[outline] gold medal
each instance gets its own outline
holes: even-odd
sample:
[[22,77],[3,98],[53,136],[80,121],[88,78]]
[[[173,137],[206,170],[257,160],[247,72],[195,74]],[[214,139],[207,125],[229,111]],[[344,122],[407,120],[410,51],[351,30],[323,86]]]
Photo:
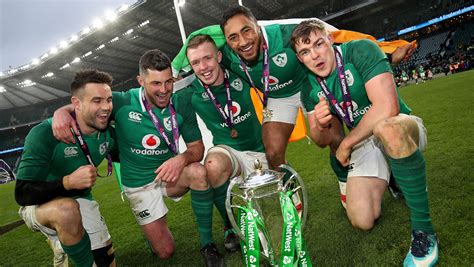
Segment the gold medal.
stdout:
[[236,129],[232,128],[231,131],[231,136],[234,140],[235,139],[238,137],[238,131]]

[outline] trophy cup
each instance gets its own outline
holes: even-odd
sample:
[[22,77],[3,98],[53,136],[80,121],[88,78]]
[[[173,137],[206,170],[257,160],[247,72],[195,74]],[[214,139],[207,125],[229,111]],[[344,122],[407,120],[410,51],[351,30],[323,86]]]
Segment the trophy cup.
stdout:
[[284,173],[271,170],[263,170],[260,162],[256,159],[253,172],[246,177],[232,177],[227,191],[226,208],[231,224],[237,231],[241,240],[242,253],[246,266],[260,266],[260,255],[267,260],[271,266],[311,266],[311,262],[304,243],[302,232],[307,216],[307,200],[306,191],[301,177],[288,164],[279,166],[292,175],[288,178],[284,177]]

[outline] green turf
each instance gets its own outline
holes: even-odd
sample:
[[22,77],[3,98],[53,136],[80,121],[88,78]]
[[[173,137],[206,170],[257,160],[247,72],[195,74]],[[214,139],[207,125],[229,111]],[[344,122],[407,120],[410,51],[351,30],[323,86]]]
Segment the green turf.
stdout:
[[[415,114],[423,118],[428,131],[428,147],[424,153],[427,164],[427,174],[432,218],[440,240],[440,266],[468,266],[473,264],[474,231],[468,224],[474,220],[473,205],[474,179],[473,175],[474,155],[474,145],[471,139],[474,128],[472,121],[474,114],[472,107],[474,96],[474,70],[430,81],[424,84],[410,85],[401,89],[401,94]],[[305,139],[289,145],[287,159],[305,180],[309,198],[309,215],[304,235],[314,264],[324,266],[392,266],[401,265],[409,246],[410,233],[408,211],[403,201],[393,199],[386,193],[383,205],[383,215],[373,230],[368,232],[356,230],[351,227],[339,203],[337,182],[328,165],[328,150],[316,148]],[[203,264],[198,248],[199,241],[188,195],[179,203],[169,203],[168,222],[175,238],[177,251],[171,260],[162,261],[150,255],[141,232],[134,220],[126,202],[122,202],[117,185],[114,178],[100,178],[94,189],[94,193],[100,204],[113,239],[118,264],[124,266],[198,266]],[[1,266],[49,265],[53,256],[40,233],[31,233],[24,225],[0,237]],[[16,207],[13,197],[13,184],[0,185],[0,197],[2,201],[0,208],[0,225],[17,220]],[[223,253],[222,221],[214,209],[214,236],[219,248]],[[243,266],[239,253],[225,256],[229,266]]]

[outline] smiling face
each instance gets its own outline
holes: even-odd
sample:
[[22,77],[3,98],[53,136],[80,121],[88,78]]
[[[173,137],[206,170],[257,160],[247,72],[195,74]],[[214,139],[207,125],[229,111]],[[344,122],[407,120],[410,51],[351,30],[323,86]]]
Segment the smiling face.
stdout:
[[107,128],[109,118],[112,110],[112,92],[110,86],[106,84],[96,83],[87,83],[82,90],[72,97],[72,102],[75,107],[78,122],[81,126],[81,130],[87,134],[97,130],[101,131]]
[[248,62],[252,62],[258,59],[260,48],[261,43],[261,39],[260,28],[255,21],[242,14],[238,14],[228,19],[224,27],[224,32],[227,43],[231,49],[235,52],[244,60]]
[[224,73],[222,69],[219,64],[221,62],[222,56],[221,52],[217,50],[214,44],[208,42],[204,42],[194,47],[189,47],[187,50],[187,56],[191,66],[196,75],[200,81],[208,85],[214,86],[221,85],[224,81]]
[[148,69],[138,76],[137,75],[137,79],[140,85],[144,88],[146,95],[147,100],[153,105],[159,108],[165,108],[169,103],[173,90],[173,81],[172,73],[170,68],[167,68],[161,71]]
[[325,33],[319,30],[312,31],[308,37],[309,38],[301,38],[295,41],[295,51],[300,62],[304,63],[306,67],[318,76],[323,78],[329,76],[336,67],[335,60],[335,54],[333,46],[333,40],[332,36]]

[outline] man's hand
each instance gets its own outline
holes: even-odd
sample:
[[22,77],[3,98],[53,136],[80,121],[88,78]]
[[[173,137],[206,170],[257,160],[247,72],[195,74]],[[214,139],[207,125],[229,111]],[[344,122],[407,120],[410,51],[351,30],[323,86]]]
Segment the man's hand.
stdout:
[[313,114],[314,117],[311,119],[315,119],[316,124],[319,130],[321,131],[330,127],[330,122],[333,117],[331,113],[329,104],[324,97],[320,97],[319,102],[315,107],[315,111]]
[[53,116],[52,125],[53,133],[54,137],[60,141],[68,144],[75,143],[75,138],[70,130],[71,126],[77,135],[80,132],[77,128],[76,123],[69,112],[65,108],[60,108],[54,112]]
[[166,161],[155,171],[156,177],[154,181],[157,183],[159,182],[174,183],[177,181],[181,174],[185,166],[187,165],[186,160],[182,155],[178,155]]
[[84,189],[92,187],[95,183],[97,175],[97,170],[94,166],[90,165],[86,165],[78,168],[72,174],[68,175],[63,178],[63,185],[66,190],[79,189]]
[[390,62],[391,64],[396,65],[400,63],[401,61],[406,60],[410,58],[414,52],[416,48],[410,43],[401,47],[397,47],[395,51],[391,54],[392,58],[392,62]]
[[352,150],[352,148],[346,145],[344,141],[344,139],[340,144],[338,148],[337,147],[336,156],[337,159],[344,167],[349,165],[350,157]]

